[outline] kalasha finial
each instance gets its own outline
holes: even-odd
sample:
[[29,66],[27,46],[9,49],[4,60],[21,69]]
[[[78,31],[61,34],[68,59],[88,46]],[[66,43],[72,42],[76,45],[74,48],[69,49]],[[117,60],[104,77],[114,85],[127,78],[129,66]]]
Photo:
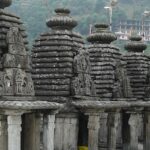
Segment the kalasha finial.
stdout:
[[109,25],[104,23],[100,23],[102,24],[96,24],[94,25],[96,32],[107,32],[109,27]]
[[12,4],[12,0],[0,0],[0,9],[5,9],[3,8],[8,7]]
[[109,26],[107,24],[103,23],[101,24],[95,24],[95,30],[92,34],[88,36],[87,40],[89,41],[87,42],[96,43],[105,44],[109,44],[117,39],[117,36],[111,32],[109,30]]
[[136,52],[143,52],[147,47],[147,45],[142,41],[142,37],[137,35],[136,35],[129,37],[129,39],[130,41],[125,45],[125,49],[129,51]]
[[56,14],[60,14],[61,16],[61,14],[68,15],[70,14],[70,10],[65,8],[59,8],[55,9]]
[[55,11],[56,15],[49,20],[47,22],[47,26],[52,28],[53,29],[65,29],[72,30],[76,25],[77,27],[77,21],[75,20],[70,16],[69,17],[70,11],[71,10],[64,8],[59,8],[55,9]]

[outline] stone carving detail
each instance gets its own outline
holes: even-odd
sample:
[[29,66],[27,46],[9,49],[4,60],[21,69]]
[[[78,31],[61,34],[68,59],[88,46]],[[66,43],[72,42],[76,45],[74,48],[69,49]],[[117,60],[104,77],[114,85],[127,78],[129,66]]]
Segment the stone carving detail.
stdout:
[[72,84],[72,94],[74,95],[87,96],[91,95],[95,95],[95,90],[94,83],[91,77],[90,73],[91,71],[89,55],[85,50],[81,49],[79,49],[79,54],[75,56],[74,61],[74,71],[75,77],[73,77]]
[[14,91],[13,86],[13,71],[10,69],[8,69],[4,71],[2,77],[4,82],[3,86],[4,84],[3,91],[4,89],[3,94],[6,95],[13,95],[14,92],[13,89]]
[[3,58],[2,59],[2,66],[5,68],[18,68],[19,66],[24,69],[26,70],[30,70],[29,62],[27,61],[29,60],[28,57],[30,56],[24,55],[26,56],[16,55],[8,54],[4,54]]
[[4,95],[28,95],[33,96],[34,94],[34,88],[33,83],[31,77],[31,75],[20,69],[6,69],[2,74],[2,76],[1,74],[3,81],[2,79],[3,83],[2,81],[1,86],[4,89],[2,90]]
[[149,98],[150,96],[150,68],[149,66],[148,71],[146,82],[145,95],[146,98]]
[[34,92],[35,94],[34,90],[34,86],[31,75],[30,73],[26,73],[26,86],[27,84],[26,88],[26,92],[25,90],[26,95],[30,95],[34,96]]
[[23,93],[24,89],[22,88],[26,87],[26,82],[25,75],[25,71],[24,73],[21,69],[17,69],[15,78],[16,86],[14,87],[16,87],[15,91],[16,89],[16,94],[18,94],[18,95]]
[[127,75],[126,64],[126,62],[122,60],[121,60],[116,63],[115,76],[115,81],[113,91],[113,97],[118,98],[125,98],[132,97],[132,90],[130,85],[130,81]]
[[18,96],[24,95],[25,96],[33,96],[34,94],[34,90],[33,83],[31,78],[31,74],[28,72],[30,68],[29,65],[29,57],[26,51],[25,45],[24,45],[22,36],[18,28],[16,27],[11,27],[7,34],[8,52],[3,55],[2,58],[2,70],[0,73],[0,87],[1,95],[6,95],[13,96],[17,95]]
[[131,113],[130,116],[128,123],[130,127],[130,149],[136,150],[137,148],[138,150],[138,133],[139,129],[140,125],[139,127],[140,123],[139,116],[141,116],[137,113]]
[[11,27],[8,32],[7,35],[7,36],[8,52],[12,54],[22,55],[26,55],[26,51],[23,39],[21,32],[20,32],[18,27]]

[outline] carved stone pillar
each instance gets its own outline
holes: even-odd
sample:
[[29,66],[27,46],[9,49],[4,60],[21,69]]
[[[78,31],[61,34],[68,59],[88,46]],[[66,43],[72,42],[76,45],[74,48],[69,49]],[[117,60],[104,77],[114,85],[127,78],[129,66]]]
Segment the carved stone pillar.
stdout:
[[7,150],[7,117],[3,115],[0,115],[0,150]]
[[139,117],[140,117],[139,113],[135,112],[132,112],[130,115],[129,121],[128,121],[130,128],[130,141],[129,150],[138,150],[138,137],[139,133],[138,135],[139,131]]
[[107,146],[108,148],[107,143],[107,134],[108,130],[107,125],[108,113],[101,113],[100,122],[99,137],[99,149],[102,150],[107,150]]
[[21,150],[21,125],[22,121],[21,119],[21,115],[9,115],[7,119],[8,119],[8,150]]
[[117,127],[117,132],[116,130],[117,134],[117,136],[116,143],[117,141],[116,145],[116,149],[119,150],[123,150],[123,143],[122,139],[123,141],[122,136],[122,113],[119,112],[119,117],[118,122],[119,120]]
[[40,114],[36,114],[35,113],[31,114],[26,114],[24,117],[24,139],[23,137],[24,143],[23,141],[24,145],[24,150],[40,150],[40,126],[41,118]]
[[44,132],[43,130],[43,149],[46,150],[54,150],[54,136],[55,122],[55,115],[44,115],[43,118],[44,116],[43,121],[44,121],[43,128]]
[[88,139],[88,150],[98,150],[98,141],[99,135],[100,121],[100,114],[98,113],[91,113],[89,114],[88,127],[89,132]]
[[144,116],[144,150],[150,150],[150,111],[145,111]]
[[78,134],[78,117],[76,113],[61,113],[56,116],[55,135],[55,146],[54,146],[56,150],[77,150]]
[[108,128],[108,139],[107,137],[108,141],[108,150],[116,150],[117,136],[117,130],[120,116],[119,112],[110,112],[108,116],[108,120],[107,124]]

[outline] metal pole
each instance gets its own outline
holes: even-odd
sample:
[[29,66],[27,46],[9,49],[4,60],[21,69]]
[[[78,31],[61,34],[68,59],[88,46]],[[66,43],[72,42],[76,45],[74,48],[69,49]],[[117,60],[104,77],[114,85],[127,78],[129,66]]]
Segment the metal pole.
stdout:
[[110,21],[110,31],[112,31],[112,10],[113,10],[111,6],[109,9]]
[[91,23],[90,26],[89,34],[92,34],[93,30],[93,27]]
[[145,17],[143,13],[142,18],[142,37],[144,41],[144,21]]

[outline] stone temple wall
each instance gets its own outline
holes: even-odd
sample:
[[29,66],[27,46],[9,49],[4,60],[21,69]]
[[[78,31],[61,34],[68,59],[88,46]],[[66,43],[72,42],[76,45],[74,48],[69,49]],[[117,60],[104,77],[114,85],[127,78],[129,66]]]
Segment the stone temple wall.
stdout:
[[139,36],[135,35],[130,37],[125,47],[127,51],[124,55],[120,51],[120,49],[113,45],[113,41],[117,40],[116,35],[111,32],[107,24],[96,24],[93,31],[87,38],[87,42],[85,42],[83,36],[73,31],[77,25],[77,21],[70,16],[70,9],[61,8],[55,9],[55,15],[46,22],[49,31],[40,35],[35,41],[33,45],[31,60],[28,51],[25,30],[23,24],[17,16],[7,12],[4,8],[11,4],[11,0],[0,0],[0,150],[41,150],[58,150],[75,150],[79,149],[100,150],[128,150],[138,150],[139,143],[144,147],[143,150],[150,150],[150,113],[149,109],[150,105],[150,58],[143,53],[147,46]]

